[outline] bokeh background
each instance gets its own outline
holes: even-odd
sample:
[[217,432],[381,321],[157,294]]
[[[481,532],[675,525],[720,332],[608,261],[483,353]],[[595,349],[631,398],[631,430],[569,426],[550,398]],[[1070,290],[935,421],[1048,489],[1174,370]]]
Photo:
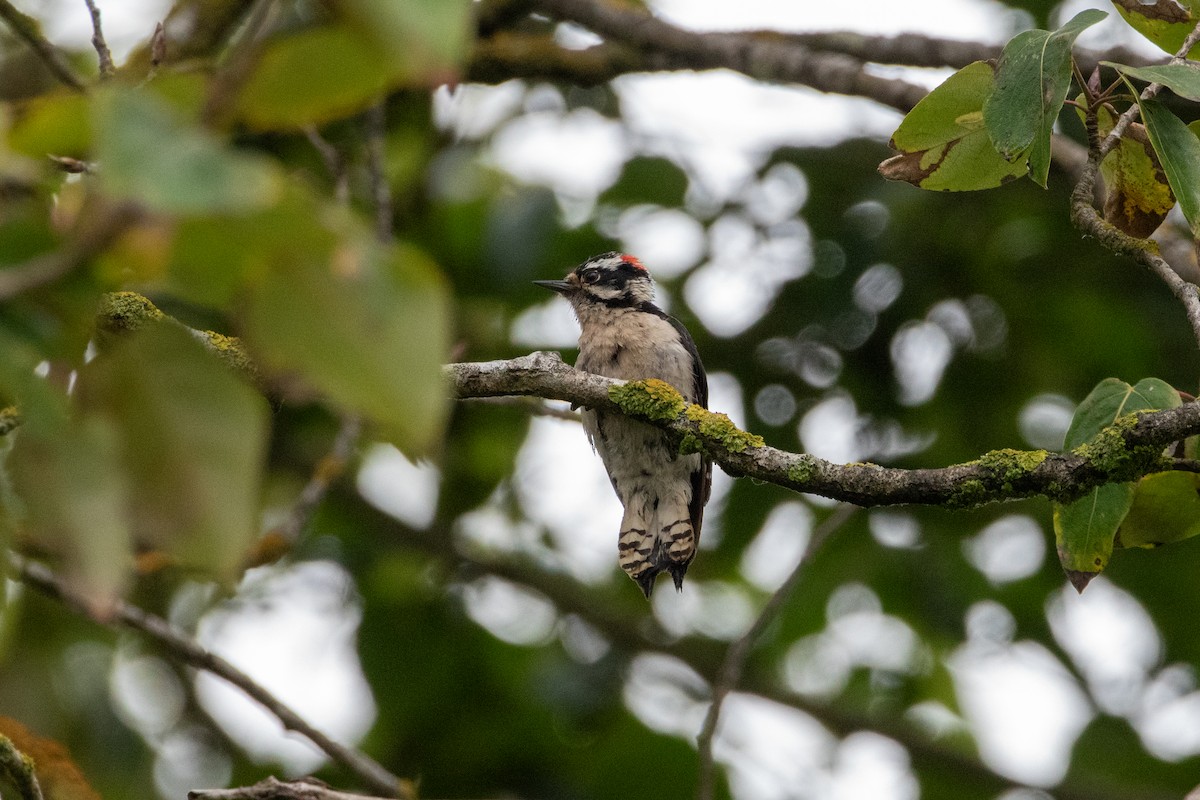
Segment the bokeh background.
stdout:
[[[634,72],[580,87],[533,63],[525,77],[476,84],[453,72],[395,89],[387,103],[386,160],[397,237],[426,253],[450,291],[448,359],[489,360],[553,348],[571,360],[577,331],[566,304],[529,283],[561,276],[589,255],[616,248],[638,255],[656,278],[660,303],[690,327],[711,377],[712,406],[777,447],[832,459],[912,467],[956,464],[995,448],[1060,448],[1074,407],[1100,379],[1158,377],[1195,391],[1195,348],[1180,306],[1152,277],[1080,237],[1067,220],[1069,177],[1053,169],[1047,191],[1023,180],[986,193],[936,194],[886,182],[875,172],[901,114],[872,101],[760,81],[729,71]],[[832,503],[717,473],[700,551],[682,595],[660,588],[649,605],[615,566],[618,505],[578,423],[520,405],[466,400],[449,406],[445,431],[420,454],[402,452],[368,424],[348,475],[331,489],[298,545],[281,560],[224,583],[173,570],[136,579],[128,596],[187,628],[335,737],[362,748],[433,798],[619,798],[692,796],[698,771],[695,745],[720,657],[787,575]],[[864,509],[830,538],[750,659],[742,687],[727,700],[714,748],[724,792],[739,800],[1181,798],[1200,781],[1200,694],[1197,690],[1200,543],[1117,553],[1106,573],[1077,596],[1056,563],[1048,502],[1033,499],[965,512],[922,508]],[[189,789],[251,783],[266,774],[309,774],[353,788],[324,757],[220,680],[186,671],[136,635],[111,632],[14,582],[0,620],[0,712],[63,744],[104,797],[184,797]],[[946,37],[998,45],[1026,27],[1054,27],[1095,2],[932,0],[919,3],[650,0],[652,12],[687,30],[768,29]],[[329,447],[339,423],[332,404],[291,402],[273,410],[261,525],[280,517]],[[176,292],[171,276],[115,271],[109,259],[70,292],[136,288],[190,326],[240,334],[237,310]],[[336,187],[303,133],[243,121],[225,131],[236,150],[266,156],[288,177],[332,198]],[[91,65],[90,22],[82,2],[18,2],[81,65]],[[144,46],[167,1],[99,3],[118,64]],[[358,109],[315,126],[348,156],[352,211],[369,218]],[[326,23],[324,3],[278,3],[265,32],[278,40]],[[576,52],[600,41],[584,28],[539,17],[514,24]],[[1115,14],[1078,43],[1098,52],[1118,45],[1155,55]],[[873,74],[935,86],[952,70],[872,65]],[[27,52],[7,31],[0,35],[0,70],[29,69]],[[44,82],[5,95],[10,112],[51,91]],[[417,332],[404,346],[432,346]]]

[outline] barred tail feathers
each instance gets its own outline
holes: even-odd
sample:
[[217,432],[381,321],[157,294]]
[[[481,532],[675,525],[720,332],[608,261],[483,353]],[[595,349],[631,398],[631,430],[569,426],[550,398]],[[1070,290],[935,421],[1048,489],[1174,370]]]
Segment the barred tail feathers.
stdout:
[[621,567],[639,586],[647,598],[651,596],[656,576],[662,570],[657,564],[659,559],[658,548],[658,538],[654,524],[653,509],[641,498],[634,498],[625,508],[618,540],[618,562]]

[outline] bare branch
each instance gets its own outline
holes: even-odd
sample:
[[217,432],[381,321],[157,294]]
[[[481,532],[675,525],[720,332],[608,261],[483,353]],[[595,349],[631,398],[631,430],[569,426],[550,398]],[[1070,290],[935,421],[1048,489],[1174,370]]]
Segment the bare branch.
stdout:
[[18,37],[29,45],[58,80],[72,89],[83,92],[86,87],[84,80],[78,76],[60,49],[47,40],[40,31],[39,23],[33,18],[16,9],[9,0],[0,0],[0,19],[4,20]]
[[256,566],[277,560],[282,553],[294,549],[315,511],[335,481],[344,474],[362,431],[362,420],[353,414],[343,417],[329,452],[317,463],[309,480],[298,495],[283,522],[272,528],[257,544],[247,560],[251,566]]
[[988,452],[973,462],[932,469],[895,469],[872,464],[837,465],[814,456],[787,452],[765,445],[759,438],[735,428],[727,418],[684,403],[680,397],[657,403],[644,383],[627,383],[575,370],[552,353],[536,353],[513,360],[449,365],[443,370],[452,392],[459,398],[510,395],[533,395],[636,417],[674,434],[680,444],[706,452],[731,475],[748,477],[804,493],[812,493],[863,506],[921,504],[960,508],[1040,495],[1065,502],[1101,484],[1134,480],[1143,475],[1172,469],[1161,450],[1170,443],[1200,432],[1200,403],[1186,403],[1178,408],[1123,417],[1089,443],[1066,453],[1006,450]]
[[101,14],[94,0],[85,0],[92,20],[93,33],[91,41],[98,55],[98,66],[101,79],[106,79],[112,75],[114,71],[112,56],[103,34],[101,22]]
[[230,49],[229,54],[211,82],[200,117],[209,127],[219,127],[231,113],[234,101],[253,68],[258,51],[260,34],[268,18],[274,0],[255,0],[240,36]]
[[[1097,132],[1097,121],[1094,110],[1088,114],[1086,122],[1090,146],[1088,161],[1071,195],[1071,220],[1083,233],[1093,236],[1105,247],[1115,253],[1126,256],[1141,264],[1164,283],[1182,304],[1198,345],[1200,345],[1200,289],[1183,278],[1161,255],[1157,245],[1151,241],[1130,236],[1103,219],[1094,206],[1095,184],[1101,163],[1105,157],[1117,144],[1129,125],[1135,121],[1140,112],[1139,104],[1134,102],[1118,119],[1110,133],[1101,142]],[[1173,58],[1171,63],[1181,63],[1200,39],[1200,24],[1196,25]],[[1160,83],[1150,83],[1141,94],[1141,99],[1151,99],[1164,88]]]
[[332,759],[374,791],[405,800],[412,800],[405,783],[365,754],[342,745],[308,723],[294,711],[226,660],[205,649],[192,639],[174,628],[165,620],[133,605],[118,601],[100,613],[87,598],[77,593],[46,567],[14,553],[9,553],[12,569],[22,582],[63,603],[98,623],[112,626],[117,625],[135,630],[155,641],[172,656],[195,668],[210,672],[236,686],[278,718],[286,729],[303,735]]
[[695,800],[712,800],[714,789],[714,762],[712,749],[721,708],[726,697],[738,685],[750,651],[795,589],[813,556],[826,539],[842,526],[857,510],[853,505],[843,504],[835,509],[817,528],[813,530],[797,565],[764,606],[759,615],[745,633],[731,644],[722,663],[712,690],[712,701],[697,740],[699,756],[699,773]]
[[0,301],[7,300],[27,291],[35,289],[58,280],[83,265],[106,248],[138,218],[138,212],[132,205],[121,204],[100,209],[86,215],[82,215],[76,235],[57,250],[34,257],[21,264],[0,271]]
[[18,750],[11,740],[5,736],[0,735],[0,775],[7,776],[8,780],[16,789],[19,795],[19,800],[43,800],[43,795],[40,784],[35,773],[35,765],[32,760]]
[[366,139],[367,165],[374,210],[374,215],[377,238],[382,242],[389,242],[393,240],[393,200],[386,174],[385,148],[386,144],[386,95],[366,111]]
[[335,790],[322,782],[311,778],[306,778],[294,781],[282,782],[273,777],[269,777],[250,786],[221,789],[192,791],[188,792],[188,800],[384,800],[384,798],[343,792]]
[[346,203],[349,198],[349,182],[344,158],[337,148],[320,134],[316,126],[308,125],[303,130],[305,136],[321,158],[327,172],[334,183],[334,199],[340,203]]

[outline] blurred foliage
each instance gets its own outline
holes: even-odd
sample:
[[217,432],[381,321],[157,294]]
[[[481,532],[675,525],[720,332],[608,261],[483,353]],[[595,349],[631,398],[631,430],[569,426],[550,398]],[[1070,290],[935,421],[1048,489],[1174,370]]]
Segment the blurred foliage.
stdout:
[[[283,602],[236,582],[248,551],[294,509],[301,489],[322,471],[343,418],[365,419],[364,442],[397,447],[407,460],[390,492],[404,495],[432,474],[438,485],[429,520],[387,515],[357,491],[353,473],[336,484],[275,572],[306,561],[335,562],[349,579],[329,617],[357,627],[356,653],[376,707],[361,748],[430,797],[619,798],[692,795],[696,771],[694,740],[723,648],[766,599],[772,580],[756,576],[753,553],[796,543],[829,505],[740,479],[707,512],[704,546],[681,597],[664,592],[649,607],[612,564],[602,575],[579,565],[571,531],[548,527],[526,491],[531,433],[543,429],[526,406],[445,401],[439,364],[521,355],[551,303],[528,281],[558,276],[595,253],[689,229],[699,243],[659,279],[659,294],[692,331],[709,372],[740,391],[745,427],[783,450],[812,446],[814,426],[845,431],[846,457],[917,468],[967,461],[992,448],[1060,447],[1070,411],[1101,379],[1155,376],[1183,390],[1196,387],[1195,346],[1178,302],[1146,273],[1079,236],[1066,218],[1070,181],[1051,168],[1046,191],[1028,181],[950,197],[879,179],[884,142],[858,139],[766,151],[742,186],[714,193],[685,157],[665,157],[625,115],[618,88],[511,82],[485,122],[470,118],[473,87],[455,84],[471,54],[470,1],[279,3],[257,31],[243,19],[246,3],[181,1],[166,19],[196,19],[157,68],[139,46],[112,79],[81,94],[61,88],[13,38],[1,40],[0,90],[0,287],[17,274],[40,278],[0,304],[0,408],[17,405],[22,426],[3,436],[0,535],[102,601],[120,594],[194,632],[213,609],[268,608]],[[716,748],[737,797],[815,797],[856,730],[874,730],[907,748],[907,766],[926,800],[994,798],[1014,783],[982,757],[956,665],[967,653],[1036,645],[1086,699],[1090,716],[1070,755],[1064,797],[1181,798],[1200,775],[1196,746],[1165,753],[1145,731],[1152,704],[1195,697],[1198,536],[1165,548],[1119,551],[1099,583],[1143,612],[1158,647],[1126,687],[1137,697],[1117,704],[1051,620],[1066,600],[1046,501],[1026,501],[964,513],[924,508],[862,511],[824,546],[747,666],[744,697],[769,698],[824,736],[809,785],[795,786],[732,736]],[[183,796],[183,788],[252,781],[286,767],[252,756],[239,730],[221,729],[184,671],[134,682],[157,715],[151,725],[127,689],[131,658],[161,665],[168,656],[14,582],[0,620],[0,712],[66,749],[102,797]],[[519,180],[495,166],[500,139],[523,122],[578,114],[616,125],[628,157],[595,198]],[[156,324],[125,331],[107,304],[99,335],[94,318],[108,292],[138,291],[166,313]],[[977,555],[1014,522],[1041,532],[998,560]],[[1015,19],[1048,28],[1056,3],[1008,2]],[[730,333],[731,306],[705,300],[764,297],[763,308]],[[391,192],[390,241],[375,236],[380,178]],[[846,651],[846,630],[871,630],[889,650]],[[260,372],[232,371],[219,349],[234,338]],[[551,26],[516,4],[499,16],[534,32]],[[373,141],[364,114],[385,95],[383,141]],[[92,173],[67,176],[46,155],[79,159]],[[935,103],[936,143],[956,135]],[[166,568],[138,573],[134,557],[150,553]],[[354,780],[330,767],[321,776],[347,789]],[[80,51],[69,62],[87,73],[91,54]],[[384,154],[382,174],[372,174],[371,148]]]

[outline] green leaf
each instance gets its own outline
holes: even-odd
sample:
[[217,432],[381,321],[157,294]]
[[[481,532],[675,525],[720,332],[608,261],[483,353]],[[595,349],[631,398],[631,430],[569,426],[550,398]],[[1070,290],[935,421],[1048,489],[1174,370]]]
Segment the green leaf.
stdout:
[[1143,67],[1130,67],[1115,62],[1104,61],[1100,63],[1114,68],[1123,75],[1145,81],[1164,85],[1180,96],[1195,101],[1200,101],[1200,65],[1193,62],[1173,63]]
[[63,89],[30,100],[23,108],[20,116],[15,119],[8,137],[9,145],[16,151],[38,158],[44,158],[47,154],[84,158],[90,149],[91,125],[86,95],[74,91]]
[[202,130],[186,122],[175,109],[148,91],[115,88],[97,93],[93,110],[97,160],[102,164],[98,176],[104,189],[115,196],[136,201],[156,211],[182,214],[227,211],[239,212],[267,205],[278,196],[283,180],[267,160],[233,151]]
[[1142,116],[1151,142],[1162,166],[1171,188],[1194,235],[1200,236],[1200,140],[1192,130],[1161,103],[1153,100],[1139,100]]
[[[1142,0],[1113,0],[1114,6],[1128,24],[1164,51],[1173,55],[1181,48],[1188,34],[1195,28],[1195,0],[1155,0],[1151,2],[1142,2]],[[1188,55],[1196,54],[1196,47]]]
[[251,543],[257,538],[258,503],[270,415],[264,399],[183,328],[159,323],[130,334],[87,365],[80,374],[76,392],[86,413],[110,421],[120,438],[123,469],[128,478],[131,517],[137,542],[174,556],[179,562],[225,580],[233,580]]
[[1056,31],[1030,30],[1017,35],[1005,45],[997,68],[995,88],[983,105],[984,121],[993,144],[1000,154],[1011,161],[1028,154],[1030,175],[1041,186],[1046,187],[1050,161],[1050,146],[1054,122],[1066,98],[1071,82],[1071,48],[1079,33],[1108,16],[1105,12],[1090,8],[1081,12]]
[[93,602],[97,610],[103,610],[121,594],[131,565],[132,537],[126,512],[127,488],[119,459],[119,434],[112,422],[100,417],[64,418],[56,428],[43,425],[35,429],[25,426],[19,431],[7,465],[20,506],[13,514],[23,522],[22,533],[36,546],[59,557],[66,578]]
[[256,288],[246,313],[246,338],[265,363],[277,369],[299,372],[322,392],[351,411],[363,414],[380,424],[390,439],[409,454],[426,452],[440,436],[446,410],[446,397],[440,373],[449,342],[449,298],[438,269],[422,252],[404,245],[385,247],[367,237],[348,237],[326,254],[298,252],[273,264],[264,281]]
[[1146,476],[1138,481],[1132,505],[1118,531],[1116,545],[1123,547],[1151,547],[1176,542],[1200,534],[1200,475],[1183,472],[1166,472]]
[[407,78],[412,82],[426,82],[443,79],[447,73],[456,72],[466,58],[472,35],[473,3],[469,0],[408,0],[400,4],[394,0],[340,0],[339,7],[349,21],[374,42],[384,53],[399,75]]
[[[1138,238],[1146,238],[1158,228],[1175,203],[1175,199],[1143,125],[1135,123],[1127,128],[1125,134],[1103,161],[1100,168],[1105,184],[1104,218],[1124,232]],[[1097,109],[1099,133],[1102,138],[1112,130],[1115,122],[1111,113],[1103,106]]]
[[274,41],[267,46],[239,96],[237,106],[239,118],[257,130],[293,129],[312,124],[319,124],[356,113],[372,103],[389,85],[388,64],[378,48],[362,34],[343,27],[323,27],[293,34]]
[[[1058,553],[1062,565],[1072,583],[1080,590],[1107,565],[1113,549],[1115,535],[1134,502],[1135,488],[1133,484],[1104,484],[1077,500],[1064,505],[1054,503],[1053,519]],[[1133,386],[1113,377],[1099,383],[1077,409],[1065,438],[1065,447],[1070,450],[1086,443],[1119,418],[1136,411],[1177,407],[1181,402],[1178,392],[1160,379],[1144,379]]]
[[1001,157],[992,146],[983,122],[982,107],[994,84],[994,71],[990,64],[981,60],[962,68],[922,99],[906,116],[892,137],[891,146],[902,152],[880,164],[879,171],[886,179],[906,181],[926,190],[961,191],[993,188],[1025,174],[1027,167],[1024,159],[1009,161]]

